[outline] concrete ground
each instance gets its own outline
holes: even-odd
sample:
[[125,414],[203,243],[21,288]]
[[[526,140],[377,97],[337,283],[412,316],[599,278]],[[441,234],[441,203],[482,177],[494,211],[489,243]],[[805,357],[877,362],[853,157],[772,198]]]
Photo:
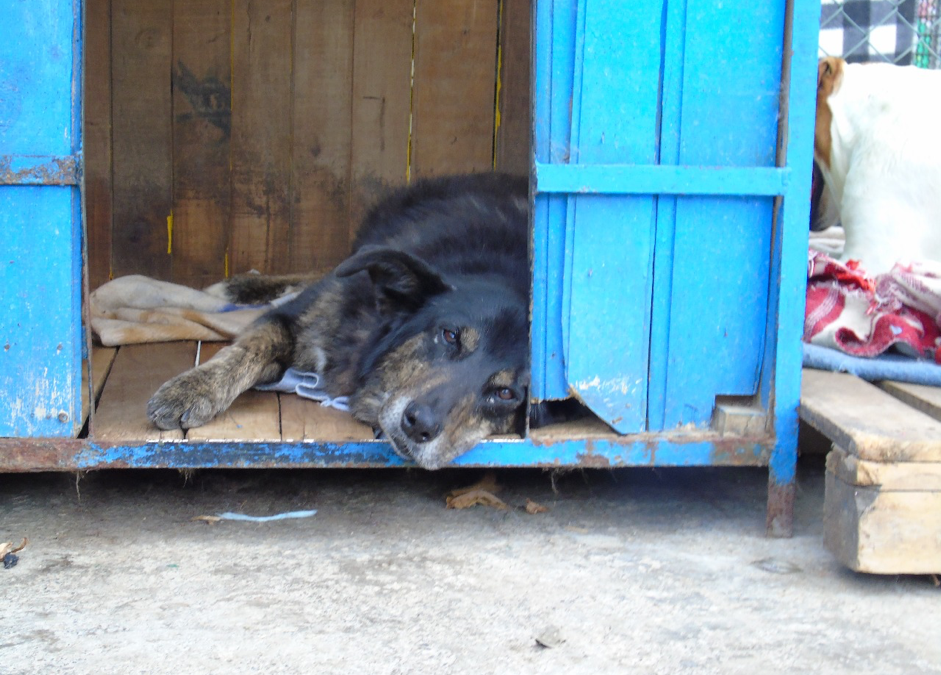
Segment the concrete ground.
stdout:
[[[801,459],[795,538],[777,541],[764,538],[765,471],[754,469],[636,469],[553,474],[531,470],[497,472],[502,497],[513,509],[445,510],[445,493],[479,478],[479,471],[203,471],[187,477],[175,472],[112,471],[87,474],[77,484],[74,475],[0,475],[0,541],[30,538],[16,568],[0,570],[0,674],[136,673],[526,673],[802,673],[906,675],[941,672],[941,592],[928,577],[871,577],[844,571],[822,547],[823,463],[819,456]],[[318,509],[312,518],[265,523],[192,521],[193,517],[231,511],[263,515],[298,509]],[[548,512],[530,516],[521,507],[528,498],[548,507]]]

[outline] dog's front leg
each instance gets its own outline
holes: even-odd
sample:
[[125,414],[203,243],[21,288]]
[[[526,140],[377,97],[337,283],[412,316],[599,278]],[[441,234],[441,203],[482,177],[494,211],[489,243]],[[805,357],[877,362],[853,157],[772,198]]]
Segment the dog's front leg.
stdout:
[[238,395],[260,382],[273,380],[281,373],[282,363],[290,361],[293,350],[293,338],[289,329],[280,320],[263,317],[238,338],[234,344],[221,350],[217,355],[206,363],[185,372],[162,385],[149,401],[147,411],[149,418],[161,429],[185,429],[201,426],[229,407]]

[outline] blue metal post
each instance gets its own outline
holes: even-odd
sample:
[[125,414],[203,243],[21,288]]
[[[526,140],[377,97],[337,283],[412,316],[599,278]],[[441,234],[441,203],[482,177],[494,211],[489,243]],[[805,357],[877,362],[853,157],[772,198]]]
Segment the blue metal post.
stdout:
[[4,241],[0,263],[0,436],[27,437],[74,437],[81,425],[81,273],[79,168],[81,164],[81,28],[82,8],[80,0],[35,0],[5,4],[6,12],[0,25],[0,235]]

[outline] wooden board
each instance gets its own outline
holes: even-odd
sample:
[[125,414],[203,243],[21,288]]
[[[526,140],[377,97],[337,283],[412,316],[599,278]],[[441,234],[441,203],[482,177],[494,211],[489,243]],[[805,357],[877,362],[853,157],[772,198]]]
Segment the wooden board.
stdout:
[[407,170],[410,111],[410,86],[412,55],[412,29],[414,4],[412,0],[355,0],[355,24],[351,110],[352,128],[351,147],[351,194],[350,203],[351,239],[367,208],[389,187],[405,184]]
[[280,398],[281,408],[281,428],[282,440],[287,442],[315,440],[319,441],[338,442],[373,440],[374,436],[372,429],[356,420],[347,412],[325,407],[314,401],[308,400],[292,394],[282,394]]
[[[187,430],[186,437],[188,441],[225,441],[276,442],[281,440],[279,403],[277,394],[272,392],[247,391],[240,395],[228,410],[222,413],[205,425]],[[228,343],[201,343],[199,351],[199,364],[205,363],[218,353]]]
[[908,405],[929,415],[935,419],[941,420],[941,388],[915,384],[885,381],[878,384],[880,387],[890,394]]
[[229,180],[229,159],[231,127],[231,25],[232,9],[230,0],[173,0],[173,183],[172,278],[175,283],[201,288],[224,278],[230,201]]
[[271,274],[289,271],[290,170],[291,154],[292,0],[268,0],[264,2],[234,0],[233,13],[231,177],[232,191],[231,237],[229,247],[230,273],[245,273],[252,269]]
[[171,88],[172,0],[112,0],[113,203],[112,266],[114,275],[141,274],[167,280],[170,275],[167,220],[172,210],[171,177]]
[[877,387],[852,375],[809,369],[804,369],[803,374],[800,417],[830,439],[837,445],[858,458],[872,461],[941,462],[941,422],[915,410]]
[[846,483],[827,470],[824,515],[824,544],[843,564],[856,571],[884,574],[914,574],[941,573],[941,491],[892,491],[873,486],[859,486]]
[[277,394],[272,392],[260,392],[251,390],[240,395],[228,410],[220,414],[204,426],[189,429],[185,435],[189,442],[208,441],[277,442],[281,440],[279,403]]
[[94,439],[108,442],[134,441],[183,440],[182,431],[163,431],[156,428],[146,416],[146,404],[155,391],[169,378],[193,366],[196,348],[193,342],[175,342],[155,345],[129,345],[119,349],[100,399],[95,418]]
[[411,177],[435,176],[448,173],[486,171],[493,167],[494,89],[496,66],[498,5],[491,0],[452,0],[448,2],[422,2],[417,4],[416,14],[410,170]]
[[[93,400],[97,403],[104,387],[117,353],[117,349],[97,346],[93,346],[91,362],[92,394]],[[82,388],[81,392],[82,402],[82,422],[88,418],[89,410],[88,362],[83,360],[82,369]]]
[[530,87],[531,77],[531,21],[532,5],[531,0],[501,0],[499,81],[498,96],[498,122],[496,132],[495,169],[521,175],[528,175],[530,168],[530,157],[532,106]]
[[293,272],[333,268],[348,255],[350,248],[350,179],[351,105],[353,66],[354,0],[299,0],[296,7],[294,61],[293,104],[292,188],[289,266]]
[[111,270],[112,228],[112,159],[111,14],[111,0],[85,0],[85,14],[83,128],[84,167],[89,284],[91,291],[110,279]]
[[874,462],[860,459],[835,446],[827,456],[827,469],[845,483],[860,486],[876,486],[883,490],[912,491],[941,491],[941,463],[933,462]]

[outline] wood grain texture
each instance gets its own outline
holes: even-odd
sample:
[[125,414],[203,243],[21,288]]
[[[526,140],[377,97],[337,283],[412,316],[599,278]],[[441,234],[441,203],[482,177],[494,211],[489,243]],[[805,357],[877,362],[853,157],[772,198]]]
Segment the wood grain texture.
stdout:
[[[187,430],[186,437],[188,441],[222,441],[275,442],[281,440],[279,402],[277,393],[250,390],[237,397],[232,406],[205,425]],[[199,364],[206,363],[230,343],[202,343],[199,348],[198,360]]]
[[302,272],[317,269],[332,269],[348,255],[350,234],[350,178],[351,106],[353,70],[354,0],[298,0],[296,8],[294,54],[292,200],[289,267],[291,271]]
[[827,455],[827,469],[845,483],[861,486],[877,486],[884,490],[892,490],[941,491],[941,462],[876,462],[860,459],[835,446]]
[[109,280],[111,272],[112,228],[112,91],[111,76],[112,59],[111,48],[111,0],[85,0],[85,14],[84,127],[83,131],[87,245],[88,253],[89,287],[93,290]]
[[909,383],[885,381],[879,383],[880,388],[906,404],[932,417],[937,420],[941,420],[941,388]]
[[190,341],[159,344],[126,346],[119,349],[100,399],[95,418],[94,439],[102,441],[141,441],[182,440],[183,434],[180,430],[168,431],[160,430],[154,426],[146,415],[146,404],[155,391],[167,380],[193,366],[195,357],[196,345]]
[[167,220],[172,208],[171,179],[171,116],[172,112],[171,87],[172,0],[112,0],[113,201],[112,266],[114,275],[143,274],[161,279],[170,278],[170,258],[168,254]]
[[941,422],[914,409],[873,385],[851,375],[811,369],[804,369],[802,386],[800,417],[849,453],[861,459],[874,461],[941,462]]
[[263,273],[288,272],[290,215],[292,43],[292,0],[269,0],[265,2],[234,0],[233,15],[231,170],[232,190],[231,238],[229,246],[230,272],[234,274],[255,269]]
[[282,394],[280,398],[281,410],[281,433],[283,442],[308,441],[314,440],[318,441],[339,442],[373,440],[374,436],[372,430],[366,425],[354,419],[349,413],[323,406],[316,402],[291,394]]
[[200,288],[224,278],[230,201],[229,168],[231,121],[231,0],[173,0],[173,199],[172,276],[173,282]]
[[530,170],[530,158],[532,119],[531,78],[532,0],[502,0],[502,11],[500,29],[501,58],[500,63],[500,83],[498,99],[499,123],[496,132],[495,169],[519,175],[528,175]]
[[240,395],[233,403],[231,407],[203,426],[187,430],[186,437],[188,441],[234,441],[257,442],[276,442],[281,440],[279,404],[277,393],[250,390]]
[[[97,346],[93,346],[91,362],[92,398],[97,402],[103,389],[117,353],[117,349]],[[82,368],[82,386],[81,390],[82,424],[88,417],[90,408],[89,403],[89,389],[88,382],[89,374],[87,361],[83,361]]]
[[846,483],[827,470],[824,512],[824,545],[843,564],[855,571],[882,574],[924,574],[941,572],[941,491],[895,491]]
[[350,150],[352,179],[350,204],[351,240],[366,210],[390,186],[405,184],[408,159],[413,0],[355,0],[355,29],[353,51],[353,88],[351,106],[352,134]]
[[496,65],[498,5],[491,0],[453,0],[449,2],[421,2],[417,4],[415,37],[411,156],[411,176],[422,177],[461,172],[488,171],[493,165],[494,85]]

